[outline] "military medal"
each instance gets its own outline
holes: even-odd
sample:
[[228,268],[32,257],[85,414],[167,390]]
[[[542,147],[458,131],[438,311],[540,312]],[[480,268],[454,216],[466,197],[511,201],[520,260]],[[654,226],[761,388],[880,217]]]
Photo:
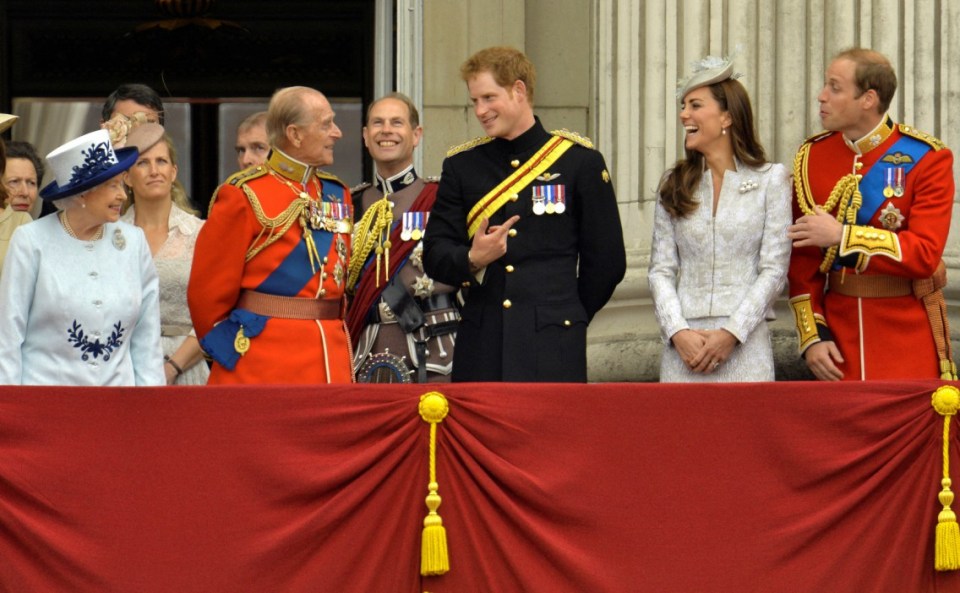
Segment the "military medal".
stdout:
[[424,235],[428,213],[420,211],[409,211],[402,214],[402,222],[401,239],[405,241],[413,240],[418,242]]
[[545,211],[545,198],[541,186],[537,186],[533,188],[532,200],[533,198],[532,210],[535,215],[542,215]]
[[565,185],[542,185],[533,187],[533,199],[534,201],[533,210],[535,214],[543,214],[544,212],[548,214],[561,213],[565,211]]
[[322,222],[322,218],[319,212],[316,202],[311,200],[309,203],[309,217],[310,225],[312,229],[317,230],[321,228]]
[[349,215],[350,217],[349,207],[345,204],[337,202],[322,202],[318,204],[312,202],[311,207],[317,209],[311,218],[311,224],[317,221],[313,228],[335,233],[346,233],[350,232]]
[[555,211],[558,215],[564,213],[566,208],[565,203],[565,186],[559,185],[560,186],[555,186],[556,190],[555,199],[556,204],[555,207]]
[[883,196],[888,199],[894,196],[894,191],[893,187],[894,183],[894,168],[890,167],[884,170],[885,176],[885,183],[883,191]]
[[893,190],[893,195],[898,198],[904,196],[904,169],[901,167],[895,167],[896,175],[896,181]]
[[425,212],[412,212],[413,227],[411,233],[411,239],[414,241],[419,241],[423,236],[425,228]]

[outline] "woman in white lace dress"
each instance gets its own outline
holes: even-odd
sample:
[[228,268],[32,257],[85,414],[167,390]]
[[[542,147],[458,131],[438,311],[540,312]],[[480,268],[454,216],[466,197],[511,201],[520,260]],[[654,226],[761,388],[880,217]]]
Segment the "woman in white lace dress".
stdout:
[[132,128],[126,139],[126,146],[137,146],[140,150],[140,156],[123,177],[132,204],[120,219],[143,229],[146,236],[159,277],[160,294],[161,341],[164,357],[164,368],[167,385],[204,385],[210,372],[194,332],[186,299],[186,292],[197,235],[204,222],[194,215],[183,191],[175,182],[177,173],[176,154],[172,141],[159,124],[143,123]]
[[695,73],[680,86],[681,107],[680,120],[685,133],[685,156],[665,174],[659,187],[648,279],[662,336],[665,343],[660,372],[660,382],[733,381],[770,381],[775,380],[772,347],[765,320],[773,317],[772,304],[784,287],[791,247],[785,231],[791,219],[789,174],[783,165],[768,163],[756,133],[749,98],[743,86],[736,79],[731,61],[709,57],[695,66]]

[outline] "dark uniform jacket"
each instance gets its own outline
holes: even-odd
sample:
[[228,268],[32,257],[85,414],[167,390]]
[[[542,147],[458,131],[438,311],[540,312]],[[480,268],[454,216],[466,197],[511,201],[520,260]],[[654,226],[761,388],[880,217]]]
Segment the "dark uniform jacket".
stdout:
[[[453,381],[586,381],[586,332],[589,321],[603,307],[626,272],[625,253],[616,197],[601,153],[579,143],[571,147],[550,168],[492,216],[490,225],[498,225],[517,213],[520,217],[507,241],[507,254],[487,267],[479,284],[469,270],[467,216],[473,205],[529,159],[551,138],[538,119],[533,127],[514,140],[486,139],[463,151],[453,152],[444,160],[437,200],[429,220],[424,241],[424,270],[436,280],[455,285],[469,284],[457,341]],[[535,214],[533,195],[535,186],[554,186],[541,191],[563,192],[564,212]]]

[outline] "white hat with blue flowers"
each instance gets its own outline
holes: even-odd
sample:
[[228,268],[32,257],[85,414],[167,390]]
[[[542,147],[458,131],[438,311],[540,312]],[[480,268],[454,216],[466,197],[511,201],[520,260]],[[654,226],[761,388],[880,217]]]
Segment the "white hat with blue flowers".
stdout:
[[93,188],[105,182],[130,168],[139,156],[137,147],[122,148],[115,151],[111,143],[108,131],[101,129],[68,142],[48,154],[46,158],[54,174],[54,180],[40,191],[40,196],[45,200],[52,201],[76,195]]

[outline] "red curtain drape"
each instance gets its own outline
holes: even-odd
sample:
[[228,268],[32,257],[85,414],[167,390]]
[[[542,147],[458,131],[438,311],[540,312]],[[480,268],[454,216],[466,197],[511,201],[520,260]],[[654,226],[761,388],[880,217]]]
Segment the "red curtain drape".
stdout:
[[[450,413],[438,429],[437,472],[452,571],[440,577],[419,577],[420,537],[428,479],[428,427],[416,410],[424,385],[374,386],[107,389],[0,387],[0,591],[68,591],[80,593],[341,592],[738,592],[960,592],[960,572],[935,572],[933,555],[942,465],[942,419],[929,404],[937,381],[830,384],[798,383],[705,386],[629,384],[561,385],[507,384],[436,385],[450,402]],[[950,452],[953,477],[960,475],[960,425],[953,421]]]

